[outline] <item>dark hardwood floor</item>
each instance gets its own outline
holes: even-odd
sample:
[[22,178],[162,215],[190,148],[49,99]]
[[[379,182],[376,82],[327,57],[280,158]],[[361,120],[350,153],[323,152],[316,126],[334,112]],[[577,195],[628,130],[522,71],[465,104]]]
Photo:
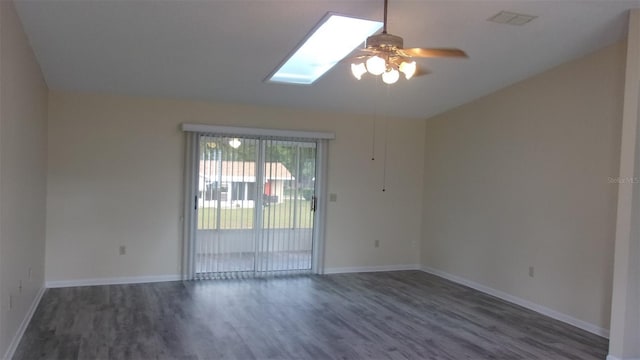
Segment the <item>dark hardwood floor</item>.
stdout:
[[348,274],[284,278],[163,283],[65,288],[47,290],[15,354],[15,359],[546,359],[602,359],[606,357],[608,340],[449,281],[418,271],[397,272]]

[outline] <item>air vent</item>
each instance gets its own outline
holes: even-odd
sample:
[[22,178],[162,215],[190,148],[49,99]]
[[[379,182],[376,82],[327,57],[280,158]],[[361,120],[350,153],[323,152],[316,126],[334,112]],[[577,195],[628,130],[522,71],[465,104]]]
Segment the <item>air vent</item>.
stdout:
[[537,17],[537,16],[528,15],[505,11],[502,11],[486,20],[497,23],[504,24],[516,25],[521,26],[531,21]]

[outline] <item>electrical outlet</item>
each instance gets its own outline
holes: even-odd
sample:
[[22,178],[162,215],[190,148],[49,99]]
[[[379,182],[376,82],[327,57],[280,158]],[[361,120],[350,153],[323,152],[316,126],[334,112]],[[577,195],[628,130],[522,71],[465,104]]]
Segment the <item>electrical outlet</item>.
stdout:
[[375,248],[379,248],[380,244],[380,240],[375,240],[374,242],[374,246]]
[[122,245],[119,248],[119,255],[125,255],[126,253],[126,246]]
[[534,268],[533,266],[529,266],[529,277],[532,277],[533,279],[534,275]]
[[337,200],[337,194],[335,193],[330,193],[329,196],[329,201],[332,202],[336,202]]

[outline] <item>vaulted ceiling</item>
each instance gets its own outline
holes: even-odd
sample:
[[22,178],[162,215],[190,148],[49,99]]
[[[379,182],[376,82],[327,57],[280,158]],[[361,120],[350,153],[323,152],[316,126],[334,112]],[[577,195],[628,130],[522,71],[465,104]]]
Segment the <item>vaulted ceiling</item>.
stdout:
[[[348,64],[339,64],[312,85],[305,86],[268,83],[262,81],[296,46],[328,11],[359,17],[382,20],[382,0],[357,0],[335,1],[305,0],[166,1],[119,0],[53,1],[16,0],[16,6],[50,89],[59,90],[173,98],[314,109],[354,113],[426,118],[573,59],[583,56],[624,38],[627,24],[627,9],[640,7],[640,0],[512,0],[506,1],[460,0],[389,0],[389,32],[404,37],[405,47],[457,47],[466,51],[470,59],[430,59],[418,61],[432,73],[421,77],[387,86],[375,77],[358,81],[351,76]],[[502,10],[538,16],[525,26],[498,24],[486,20]]]

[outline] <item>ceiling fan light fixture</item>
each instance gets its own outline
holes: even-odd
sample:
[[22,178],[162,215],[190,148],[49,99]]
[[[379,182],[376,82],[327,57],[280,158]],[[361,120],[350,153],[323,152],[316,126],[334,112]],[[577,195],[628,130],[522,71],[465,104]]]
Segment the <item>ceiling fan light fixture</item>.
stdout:
[[387,66],[386,61],[382,58],[378,56],[372,56],[366,60],[366,67],[367,71],[373,75],[380,75],[384,73],[387,68]]
[[417,66],[415,61],[409,62],[407,62],[403,61],[400,65],[398,70],[404,74],[406,79],[408,80],[412,78],[416,72]]
[[361,50],[364,54],[355,56],[358,63],[352,65],[352,72],[357,79],[361,78],[360,70],[355,68],[364,58],[367,72],[373,75],[382,75],[384,83],[391,84],[397,82],[401,71],[407,80],[420,75],[428,73],[424,71],[418,71],[416,62],[411,59],[416,58],[468,58],[467,54],[462,50],[455,48],[404,48],[404,43],[402,37],[388,33],[387,29],[388,5],[389,0],[384,0],[383,25],[383,29],[381,33],[368,36],[365,44],[365,48]]
[[397,82],[399,78],[399,71],[395,69],[392,68],[382,74],[382,79],[384,83],[389,84],[393,84]]
[[359,63],[357,64],[351,64],[351,67],[352,73],[357,80],[361,80],[363,74],[367,73],[367,69],[365,64],[363,63]]

